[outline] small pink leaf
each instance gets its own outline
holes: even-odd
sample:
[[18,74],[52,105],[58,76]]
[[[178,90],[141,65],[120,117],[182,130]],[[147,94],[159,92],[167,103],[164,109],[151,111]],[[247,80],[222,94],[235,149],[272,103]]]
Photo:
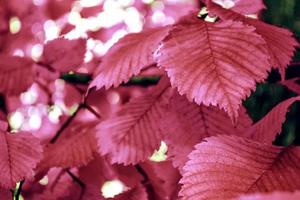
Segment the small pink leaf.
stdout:
[[290,62],[293,56],[297,46],[299,46],[299,44],[293,36],[293,33],[286,29],[274,26],[255,19],[247,18],[234,12],[230,10],[225,9],[218,5],[208,2],[208,7],[209,11],[218,16],[224,20],[231,20],[240,21],[245,24],[250,25],[255,27],[255,32],[263,37],[266,43],[267,48],[271,57],[270,58],[270,65],[275,68],[278,69],[283,79],[285,79],[285,70]]
[[64,131],[59,139],[53,144],[49,144],[45,149],[44,158],[39,165],[40,170],[49,168],[54,167],[61,167],[65,168],[85,165],[94,158],[94,153],[97,152],[97,145],[95,135],[95,127],[98,122],[75,122],[72,126],[68,128]]
[[42,60],[45,64],[49,65],[55,69],[62,72],[67,72],[73,70],[75,70],[83,63],[86,50],[86,40],[84,39],[80,39],[70,40],[63,38],[57,38],[46,43],[44,47],[44,50]]
[[0,134],[0,185],[6,188],[14,188],[16,183],[20,181],[25,178],[32,178],[34,173],[33,169],[42,157],[42,147],[41,147],[38,139],[28,133],[22,133],[20,132],[15,134],[11,134],[6,132],[1,131]]
[[163,110],[167,103],[171,94],[171,90],[169,84],[162,80],[158,85],[143,96],[133,99],[127,104],[114,116],[100,123],[97,128],[97,132],[99,151],[102,155],[108,155],[111,159],[112,163],[134,164],[144,160],[151,156],[154,150],[158,148],[161,142],[162,136],[158,121],[162,118]]
[[276,135],[280,133],[282,128],[282,124],[284,123],[286,119],[286,115],[289,110],[289,107],[296,101],[300,101],[300,96],[298,96],[286,100],[282,102],[275,107],[264,117],[250,128],[248,130],[246,134],[250,138],[252,139],[260,142],[272,144],[272,143],[275,139]]
[[227,114],[216,107],[210,106],[209,107],[202,105],[200,106],[194,103],[189,102],[185,97],[175,94],[171,99],[169,109],[166,113],[162,121],[163,130],[167,134],[165,140],[168,146],[168,156],[173,160],[173,165],[181,170],[183,166],[188,160],[188,155],[193,149],[196,144],[202,141],[202,139],[209,136],[213,136],[221,134],[226,134],[243,135],[246,129],[251,126],[252,122],[248,115],[246,113],[244,108],[239,112],[239,116],[237,125],[233,126]]
[[185,17],[177,24],[173,28],[168,36],[164,40],[157,56],[158,64],[166,69],[167,73],[171,80],[172,85],[178,88],[180,94],[186,94],[189,100],[194,100],[197,104],[212,105],[216,105],[227,112],[234,122],[238,116],[238,111],[243,99],[250,95],[251,90],[255,88],[256,82],[262,81],[266,78],[268,70],[270,70],[267,50],[265,47],[265,43],[260,36],[255,33],[253,27],[246,26],[241,23],[229,21],[214,23],[209,23],[199,19],[196,15],[192,14]]
[[162,27],[148,30],[138,33],[129,34],[122,38],[108,51],[98,69],[97,76],[92,82],[89,87],[91,88],[95,86],[99,89],[104,86],[108,88],[112,86],[116,87],[120,85],[121,83],[126,82],[134,75],[137,75],[143,68],[151,65],[155,63],[153,57],[153,53],[158,47],[162,39],[166,36],[168,32],[170,27],[166,26],[167,27]]
[[195,149],[189,156],[189,160],[185,166],[183,177],[180,182],[183,184],[180,194],[185,199],[191,200],[198,199],[227,199],[235,197],[245,193],[281,191],[294,191],[300,189],[300,169],[298,164],[300,160],[300,147],[291,147],[283,148],[256,142],[235,136],[222,136],[206,138],[206,141],[196,145]]
[[33,62],[30,60],[26,58],[20,57],[1,54],[0,55],[0,93],[4,93],[7,95],[17,95],[29,88],[33,82],[34,78],[34,73]]

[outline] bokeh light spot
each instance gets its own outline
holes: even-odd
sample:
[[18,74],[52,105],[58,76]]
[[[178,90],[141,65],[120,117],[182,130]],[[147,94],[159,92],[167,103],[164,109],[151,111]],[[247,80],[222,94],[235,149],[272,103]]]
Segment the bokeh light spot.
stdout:
[[167,159],[167,155],[166,155],[168,148],[165,142],[162,141],[160,146],[159,150],[155,150],[155,151],[151,157],[148,159],[155,162],[159,162],[164,161]]
[[18,17],[12,17],[11,19],[10,17],[9,26],[10,31],[12,34],[16,34],[21,30],[22,24],[21,26],[21,22]]
[[103,185],[101,189],[102,195],[106,198],[112,198],[117,195],[120,194],[126,190],[126,186],[119,180],[113,180],[109,181],[106,181]]

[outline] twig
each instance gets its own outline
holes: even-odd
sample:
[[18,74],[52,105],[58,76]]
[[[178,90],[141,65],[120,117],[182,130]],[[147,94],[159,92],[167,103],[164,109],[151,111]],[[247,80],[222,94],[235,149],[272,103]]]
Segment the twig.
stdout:
[[83,196],[85,191],[85,187],[86,187],[84,182],[82,181],[76,176],[68,169],[66,169],[67,174],[71,177],[73,181],[77,183],[81,188],[80,197],[79,195],[79,200],[82,199]]
[[289,66],[293,67],[298,66],[300,66],[300,61],[296,62],[294,62],[289,65]]
[[145,172],[141,166],[137,164],[138,165],[135,165],[136,170],[143,176],[144,180],[141,182],[144,184],[146,184],[149,180],[147,173]]
[[71,178],[72,178],[74,182],[78,183],[79,186],[83,188],[85,188],[85,185],[83,181],[82,181],[77,177],[68,169],[66,169],[66,171]]
[[44,63],[40,61],[35,63],[37,64],[37,65],[47,69],[48,70],[55,73],[56,72],[58,71],[54,69],[51,65]]
[[89,111],[96,117],[99,119],[101,119],[101,115],[90,106],[86,104],[84,104],[84,108],[85,108]]
[[45,92],[48,97],[48,104],[51,105],[53,104],[52,99],[52,94],[48,87],[41,82],[42,81],[37,80],[35,81],[41,89]]
[[54,137],[51,139],[50,143],[52,143],[52,144],[56,142],[56,141],[64,130],[65,130],[74,119],[82,108],[84,107],[83,104],[80,104],[76,111],[67,119],[56,133]]
[[16,192],[15,197],[16,200],[19,200],[20,195],[22,191],[22,187],[25,181],[25,179],[24,179],[20,181],[19,186]]
[[4,94],[0,94],[0,108],[4,113],[4,114],[8,115],[8,111],[6,102],[6,98]]

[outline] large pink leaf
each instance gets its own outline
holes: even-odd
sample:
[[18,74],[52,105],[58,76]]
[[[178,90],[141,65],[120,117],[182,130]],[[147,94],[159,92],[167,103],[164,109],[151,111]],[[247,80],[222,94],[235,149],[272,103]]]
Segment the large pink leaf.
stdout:
[[237,198],[232,199],[235,200],[299,200],[300,198],[300,191],[295,191],[297,192],[275,192],[267,194],[258,193],[256,194],[243,195]]
[[40,145],[39,140],[28,133],[24,133],[20,132],[15,134],[11,134],[0,130],[0,177],[1,177],[0,181],[0,185],[6,188],[14,188],[16,183],[20,181],[25,178],[32,178],[33,174],[33,169],[42,157],[42,148]]
[[112,163],[124,163],[125,165],[134,164],[147,158],[152,154],[154,150],[158,148],[161,142],[162,135],[158,122],[161,118],[163,109],[167,103],[171,93],[170,85],[163,79],[158,85],[143,96],[133,99],[127,104],[113,117],[101,122],[97,128],[97,133],[99,150],[102,155],[108,155],[111,159]]
[[250,25],[255,27],[255,32],[262,36],[262,37],[266,42],[269,53],[271,57],[270,62],[271,66],[278,69],[283,79],[285,78],[285,70],[290,62],[295,51],[296,46],[300,46],[294,37],[293,39],[293,33],[286,29],[274,26],[255,19],[247,18],[234,12],[230,10],[225,9],[218,5],[208,2],[208,7],[209,11],[218,16],[224,20],[234,20],[243,22],[245,24]]
[[189,156],[189,160],[185,166],[183,177],[180,182],[183,184],[180,194],[186,199],[192,200],[197,199],[226,199],[236,197],[242,194],[247,193],[279,191],[292,191],[300,189],[300,170],[299,166],[300,158],[300,147],[290,147],[284,148],[255,142],[251,140],[247,140],[236,136],[222,136],[206,138],[206,141],[196,145],[195,149]]
[[276,135],[280,133],[282,128],[282,124],[284,123],[286,119],[286,115],[289,110],[290,106],[296,101],[300,101],[300,96],[297,96],[284,101],[279,104],[275,107],[264,117],[250,128],[247,131],[246,135],[250,138],[257,141],[272,144],[276,137]]
[[94,153],[97,152],[97,145],[95,135],[95,127],[98,122],[75,122],[72,126],[68,128],[63,132],[61,136],[54,144],[50,144],[46,147],[44,155],[44,159],[42,161],[39,165],[40,170],[49,168],[54,167],[61,167],[65,168],[85,165],[94,158]]
[[212,1],[220,5],[225,8],[230,8],[236,12],[238,13],[245,14],[253,14],[257,13],[263,9],[265,8],[265,6],[263,2],[263,0],[228,0],[214,0]]
[[70,40],[63,38],[57,38],[57,39],[49,41],[45,44],[43,54],[42,60],[45,64],[49,65],[59,71],[63,72],[67,72],[72,70],[76,70],[83,63],[86,50],[86,40],[84,39],[80,39]]
[[172,158],[173,165],[181,170],[181,169],[188,159],[188,154],[193,151],[194,146],[204,138],[209,136],[213,136],[221,134],[228,134],[243,135],[246,129],[251,126],[252,121],[243,109],[239,112],[239,116],[237,125],[233,126],[227,114],[216,107],[210,106],[209,107],[202,105],[200,106],[194,103],[189,102],[184,96],[180,96],[177,94],[171,98],[170,107],[162,121],[163,130],[167,134],[165,140],[168,146],[168,156]]
[[30,60],[26,58],[19,57],[1,54],[0,55],[0,93],[4,93],[8,95],[17,95],[24,91],[32,84],[34,79],[34,75],[33,62]]
[[245,99],[255,87],[257,81],[261,81],[265,79],[269,69],[268,56],[265,44],[261,37],[256,34],[253,27],[246,26],[241,23],[231,21],[216,23],[209,23],[199,19],[196,15],[192,14],[183,18],[170,32],[169,36],[164,40],[157,56],[158,64],[165,68],[171,80],[172,85],[177,87],[180,94],[186,94],[189,100],[195,100],[197,104],[212,105],[217,105],[228,113],[230,117],[235,121],[238,116],[238,111],[243,99]]
[[108,88],[112,86],[116,87],[120,85],[121,83],[126,82],[134,75],[136,75],[145,67],[152,65],[154,62],[153,56],[153,52],[157,49],[160,42],[167,34],[169,30],[169,26],[154,29],[150,29],[139,33],[135,33],[127,35],[121,39],[108,51],[99,67],[98,72],[96,77],[91,84],[90,88],[95,86],[99,89],[104,86]]

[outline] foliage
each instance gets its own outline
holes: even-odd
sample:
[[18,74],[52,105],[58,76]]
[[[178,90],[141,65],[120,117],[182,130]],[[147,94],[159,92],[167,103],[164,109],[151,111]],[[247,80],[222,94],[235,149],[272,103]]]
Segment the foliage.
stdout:
[[[299,34],[299,22],[286,22],[271,15],[270,10],[278,9],[278,3],[283,7],[284,19],[295,18],[287,15],[297,13],[290,10],[300,7],[297,2],[282,0],[272,5],[271,1],[253,0],[188,0],[175,2],[167,0],[139,1],[71,1],[42,1],[0,0],[0,199],[18,199],[73,200],[120,199],[124,200],[215,199],[299,199],[300,187],[300,167],[299,102],[300,98],[299,73],[299,61],[293,57],[300,45],[291,30],[278,26],[283,25]],[[108,195],[105,187],[119,190],[114,194]]]

